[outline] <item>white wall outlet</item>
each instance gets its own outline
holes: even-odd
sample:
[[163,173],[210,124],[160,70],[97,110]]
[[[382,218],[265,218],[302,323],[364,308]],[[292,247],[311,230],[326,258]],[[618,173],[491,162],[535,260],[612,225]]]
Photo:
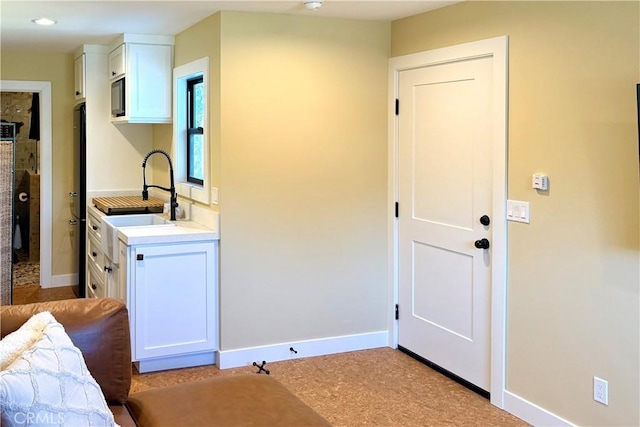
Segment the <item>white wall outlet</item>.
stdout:
[[594,400],[598,402],[608,406],[608,382],[600,378],[593,376],[593,389],[594,397],[593,395]]

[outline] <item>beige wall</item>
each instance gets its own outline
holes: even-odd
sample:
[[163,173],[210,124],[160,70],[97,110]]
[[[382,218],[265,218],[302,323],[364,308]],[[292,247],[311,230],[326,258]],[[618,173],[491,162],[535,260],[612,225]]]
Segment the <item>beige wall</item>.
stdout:
[[[506,378],[508,390],[578,425],[639,425],[639,352],[639,278],[638,142],[634,85],[640,81],[640,4],[636,2],[467,2],[392,23],[392,57],[502,35],[509,35],[509,138],[508,171],[509,198],[531,201],[531,225],[510,223],[508,231],[507,369]],[[609,407],[593,402],[592,376],[609,380]],[[550,192],[538,193],[530,187],[533,172],[549,174]]]
[[68,223],[70,213],[67,194],[72,186],[72,163],[73,87],[73,57],[68,53],[13,52],[3,50],[1,54],[0,75],[1,80],[50,81],[52,88],[52,232],[52,275],[72,274],[74,264],[71,246],[72,236]]
[[199,23],[176,37],[176,65],[210,54],[211,58],[210,122],[212,129],[212,183],[220,187],[221,233],[221,348],[225,350],[385,330],[387,313],[385,212],[386,172],[386,66],[389,49],[389,24],[278,15],[223,12]]
[[[208,95],[210,155],[211,187],[220,187],[220,60],[220,13],[208,17],[179,34],[175,37],[174,60],[174,68],[204,57],[209,57],[209,91]],[[172,135],[173,129],[172,125],[154,125],[154,148],[163,149],[171,153],[172,145]],[[154,179],[168,180],[166,168],[153,168]],[[217,206],[211,205],[212,209],[218,210]]]
[[224,350],[385,330],[388,307],[386,284],[386,157],[387,69],[390,24],[385,23],[266,14],[222,13],[221,87],[222,93],[221,203],[221,345]]

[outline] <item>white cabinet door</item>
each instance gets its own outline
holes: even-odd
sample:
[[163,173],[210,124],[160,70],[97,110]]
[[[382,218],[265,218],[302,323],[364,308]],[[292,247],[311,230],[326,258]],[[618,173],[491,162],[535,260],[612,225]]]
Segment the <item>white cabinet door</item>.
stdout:
[[118,242],[120,265],[119,263],[118,273],[117,277],[118,291],[120,298],[124,300],[126,304],[128,309],[130,310],[131,304],[130,296],[127,291],[128,271],[128,247],[121,241]]
[[109,79],[114,80],[124,75],[126,71],[126,45],[122,44],[109,53],[108,59],[109,65]]
[[124,300],[126,298],[120,293],[119,280],[119,269],[118,265],[114,264],[106,258],[105,267],[106,296],[113,298],[116,298]]
[[130,249],[128,262],[134,276],[129,291],[132,296],[132,326],[134,330],[134,360],[140,360],[216,349],[217,337],[216,309],[217,303],[216,269],[217,265],[217,245],[212,242],[192,243],[146,246],[135,246]]
[[86,70],[86,56],[87,55],[83,54],[74,60],[74,80],[75,100],[80,100],[85,98],[86,86],[85,80]]
[[170,122],[172,113],[172,84],[171,80],[173,57],[173,46],[163,45],[139,44],[127,44],[127,69],[126,78],[128,103],[126,113],[130,122],[136,121],[146,123],[155,123]]

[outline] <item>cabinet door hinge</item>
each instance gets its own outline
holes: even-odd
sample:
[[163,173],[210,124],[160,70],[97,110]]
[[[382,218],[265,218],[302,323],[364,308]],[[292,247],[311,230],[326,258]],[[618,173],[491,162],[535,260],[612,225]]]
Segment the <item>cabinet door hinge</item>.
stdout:
[[398,320],[399,318],[399,306],[397,303],[395,306],[395,319]]
[[395,101],[395,115],[399,115],[399,99],[396,98]]
[[395,202],[395,218],[398,218],[399,216],[399,203],[397,202]]

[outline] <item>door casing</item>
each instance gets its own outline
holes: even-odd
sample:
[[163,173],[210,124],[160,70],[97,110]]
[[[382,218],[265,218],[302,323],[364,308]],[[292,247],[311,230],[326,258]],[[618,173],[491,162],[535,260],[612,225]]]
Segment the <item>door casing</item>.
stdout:
[[[495,102],[491,116],[493,133],[492,142],[493,178],[493,214],[490,240],[492,249],[491,258],[491,326],[490,337],[491,367],[490,382],[491,404],[504,408],[505,375],[506,301],[507,257],[507,225],[506,220],[507,174],[508,58],[508,36],[501,36],[493,38],[391,58],[389,62],[388,164],[388,275],[389,301],[393,302],[389,308],[389,344],[396,349],[398,345],[398,322],[395,318],[395,306],[398,302],[398,223],[395,217],[395,204],[398,200],[398,124],[395,112],[396,100],[398,96],[398,79],[401,71],[467,59],[485,57],[493,57],[493,99],[504,102]],[[400,306],[400,316],[403,310]]]

